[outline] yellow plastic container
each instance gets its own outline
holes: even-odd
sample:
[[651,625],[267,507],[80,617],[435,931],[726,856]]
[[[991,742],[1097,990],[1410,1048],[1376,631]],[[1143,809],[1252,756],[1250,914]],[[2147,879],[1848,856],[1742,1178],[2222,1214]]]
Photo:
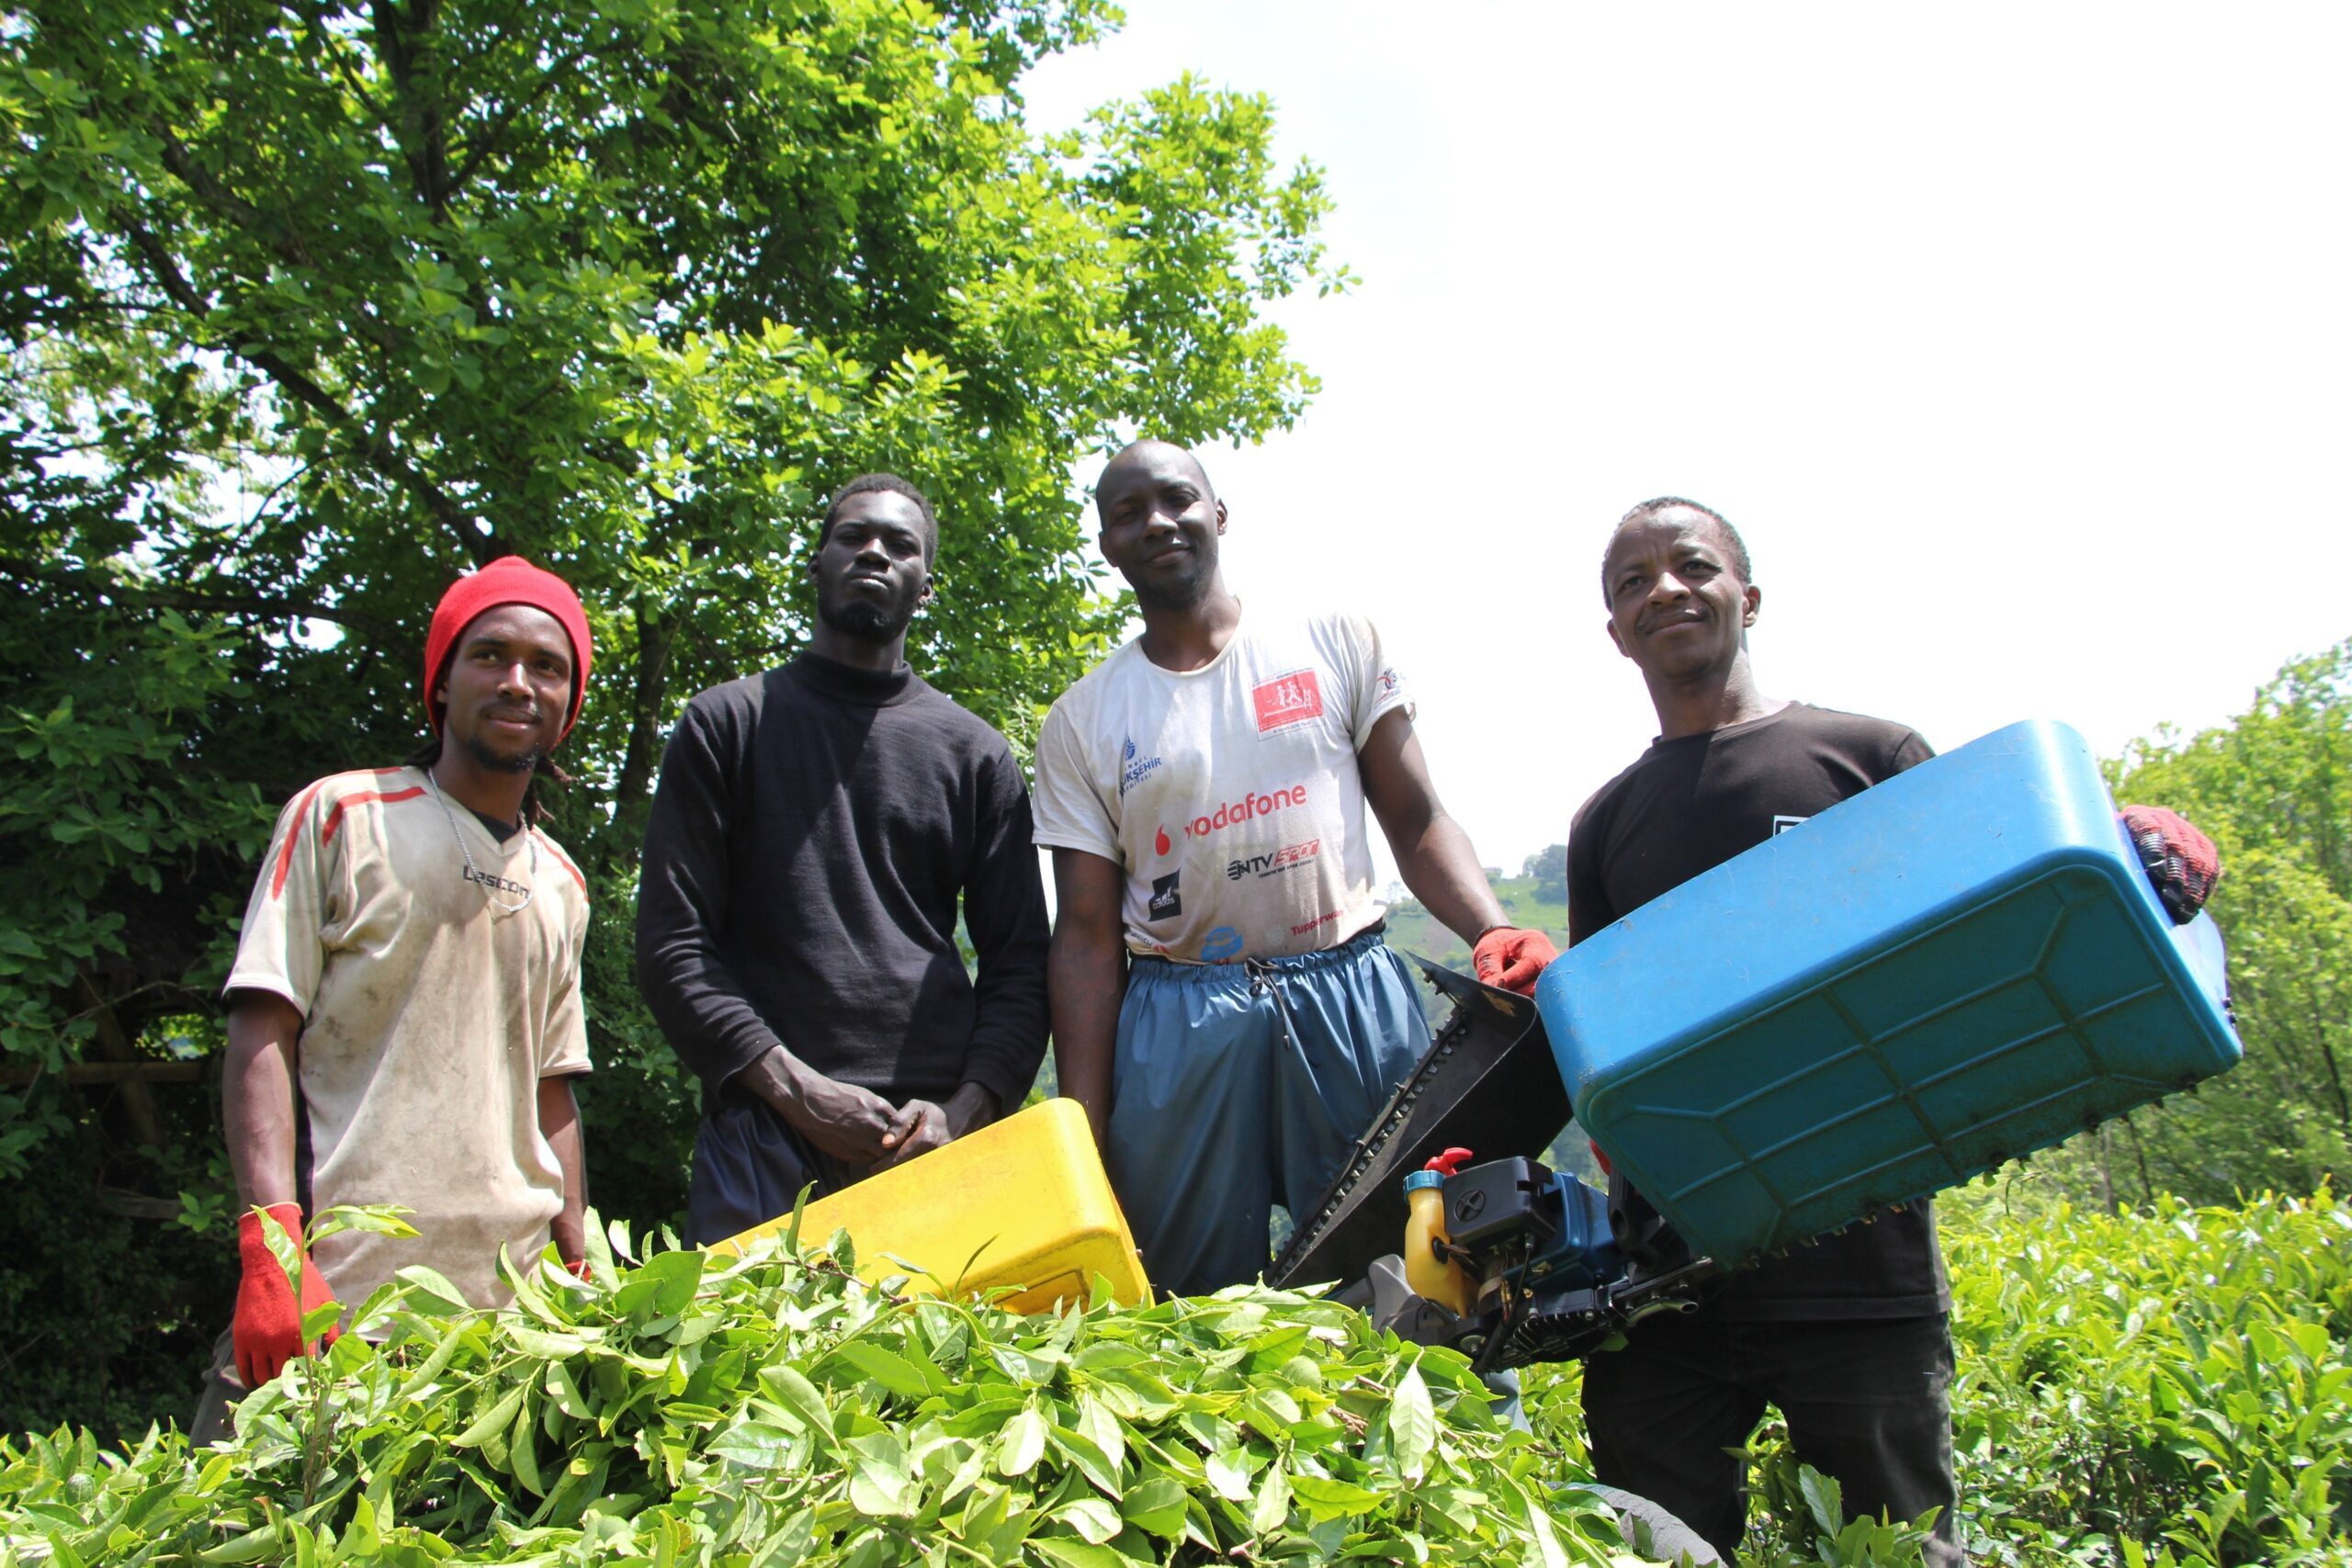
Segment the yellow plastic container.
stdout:
[[[930,1295],[943,1292],[922,1270],[938,1276],[955,1294],[1010,1285],[1022,1288],[1001,1303],[1017,1313],[1045,1312],[1066,1301],[1085,1301],[1098,1274],[1122,1304],[1148,1301],[1150,1288],[1130,1232],[1107,1182],[1083,1109],[1073,1100],[1057,1099],[1041,1103],[805,1207],[799,1233],[804,1244],[820,1245],[839,1228],[848,1231],[855,1245],[858,1276],[870,1281],[908,1274],[908,1291]],[[739,1254],[754,1241],[786,1229],[788,1214],[713,1245],[713,1253]]]

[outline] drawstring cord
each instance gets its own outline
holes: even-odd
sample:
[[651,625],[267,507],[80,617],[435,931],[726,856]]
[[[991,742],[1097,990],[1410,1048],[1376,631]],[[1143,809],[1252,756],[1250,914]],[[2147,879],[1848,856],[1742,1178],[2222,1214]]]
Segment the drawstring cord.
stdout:
[[1253,955],[1243,959],[1243,967],[1250,978],[1250,991],[1253,996],[1267,995],[1272,998],[1284,1046],[1295,1055],[1299,1052],[1287,1003],[1278,983],[1278,969],[1270,960]]

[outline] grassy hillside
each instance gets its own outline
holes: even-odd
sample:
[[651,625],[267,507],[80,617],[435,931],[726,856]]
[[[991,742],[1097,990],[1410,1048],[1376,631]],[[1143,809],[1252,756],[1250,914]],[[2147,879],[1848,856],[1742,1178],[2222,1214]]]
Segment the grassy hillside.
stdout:
[[[1391,906],[1387,916],[1386,937],[1390,945],[1401,952],[1419,954],[1467,974],[1471,959],[1467,944],[1438,922],[1418,901],[1408,897]],[[1564,950],[1567,942],[1567,911],[1566,904],[1539,902],[1534,896],[1534,879],[1524,877],[1489,879],[1510,924],[1544,931]]]

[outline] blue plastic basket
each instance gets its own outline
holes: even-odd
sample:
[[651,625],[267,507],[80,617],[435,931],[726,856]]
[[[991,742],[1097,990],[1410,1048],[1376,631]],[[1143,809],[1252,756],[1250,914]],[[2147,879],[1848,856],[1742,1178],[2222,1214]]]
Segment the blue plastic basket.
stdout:
[[2208,919],[2173,927],[2141,871],[2084,739],[2064,725],[2034,721],[2007,728],[1887,781],[1662,896],[1566,953],[1547,968],[1535,997],[1581,1127],[1699,1252],[1735,1265],[1939,1190],[2227,1069],[2242,1054],[2226,1015],[2220,938]]

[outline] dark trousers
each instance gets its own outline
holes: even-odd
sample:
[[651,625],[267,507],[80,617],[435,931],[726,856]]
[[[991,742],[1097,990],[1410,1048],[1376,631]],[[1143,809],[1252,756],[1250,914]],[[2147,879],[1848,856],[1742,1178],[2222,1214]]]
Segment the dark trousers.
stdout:
[[812,1187],[811,1200],[840,1190],[869,1174],[813,1148],[766,1102],[730,1088],[698,1126],[690,1182],[687,1220],[689,1245],[707,1247],[790,1213],[803,1187]]
[[1908,1522],[1932,1506],[1940,1510],[1926,1556],[1932,1568],[1954,1568],[1964,1561],[1956,1545],[1954,1475],[1947,1393],[1954,1364],[1947,1321],[1942,1315],[1887,1321],[1750,1323],[1713,1322],[1703,1309],[1698,1314],[1653,1316],[1633,1329],[1623,1348],[1590,1356],[1583,1376],[1583,1406],[1597,1478],[1664,1505],[1733,1561],[1746,1527],[1745,1460],[1732,1451],[1743,1448],[1770,1404],[1784,1416],[1797,1459],[1838,1481],[1848,1517],[1880,1515]]

